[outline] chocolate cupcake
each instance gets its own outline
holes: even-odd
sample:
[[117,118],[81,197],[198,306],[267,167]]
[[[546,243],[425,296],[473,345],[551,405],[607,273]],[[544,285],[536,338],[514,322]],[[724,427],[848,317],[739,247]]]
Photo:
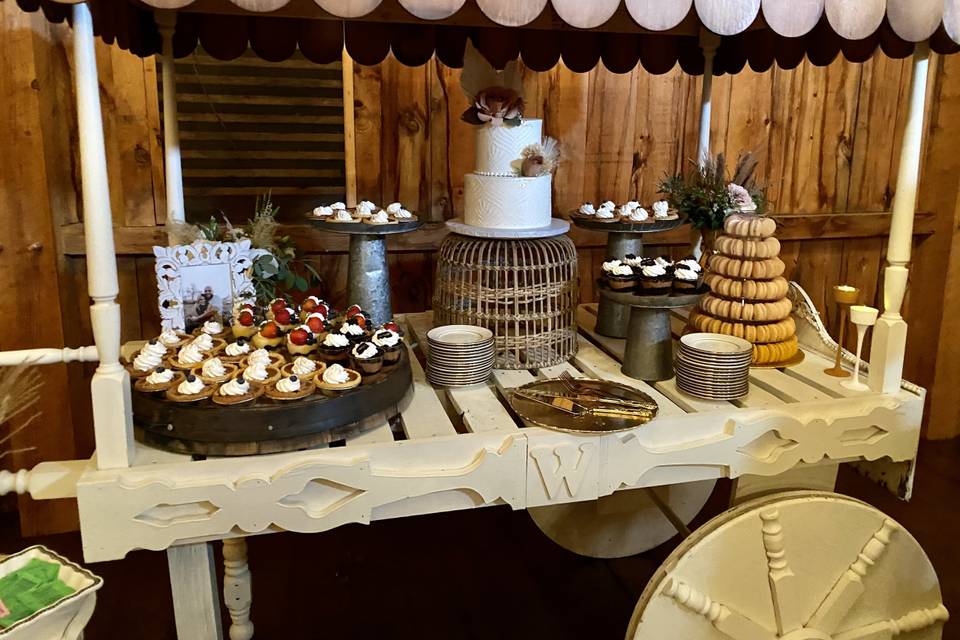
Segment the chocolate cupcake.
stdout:
[[362,322],[357,320],[355,315],[342,324],[339,330],[339,333],[347,338],[351,344],[355,345],[366,340],[367,334]]
[[349,338],[345,335],[338,332],[330,331],[318,347],[318,352],[319,358],[328,363],[342,363],[347,361],[351,345]]
[[384,353],[372,342],[361,342],[353,347],[351,351],[351,359],[353,368],[358,371],[363,375],[370,375],[378,373],[383,368],[384,358]]
[[688,264],[678,263],[674,265],[673,280],[673,289],[679,292],[688,293],[697,289],[700,284],[701,273],[692,270]]
[[643,260],[639,268],[638,279],[638,290],[641,295],[665,295],[671,292],[673,282],[673,275],[672,270],[667,267],[657,264],[655,260],[647,258]]
[[602,263],[602,271],[604,280],[609,288],[613,291],[624,292],[632,291],[636,286],[637,278],[633,268],[619,260],[615,259]]
[[381,329],[374,334],[372,341],[383,353],[384,366],[390,366],[399,361],[403,347],[402,338],[397,332],[389,329]]

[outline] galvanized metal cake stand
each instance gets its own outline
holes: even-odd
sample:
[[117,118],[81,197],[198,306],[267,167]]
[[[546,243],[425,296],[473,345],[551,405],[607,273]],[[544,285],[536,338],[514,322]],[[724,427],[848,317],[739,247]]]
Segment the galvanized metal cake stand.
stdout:
[[367,312],[374,323],[379,325],[393,318],[386,241],[386,236],[410,232],[422,227],[422,223],[417,221],[378,225],[373,225],[362,222],[350,223],[327,222],[322,220],[310,219],[320,231],[349,235],[348,298],[349,304],[358,304]]
[[[612,257],[622,257],[628,254],[643,255],[643,234],[673,230],[687,223],[686,217],[682,214],[676,219],[640,223],[618,222],[606,222],[578,217],[576,212],[571,212],[570,219],[578,227],[594,231],[602,231],[608,234],[606,249],[606,255]],[[602,297],[599,303],[596,330],[601,335],[619,338],[627,337],[630,315],[630,308]]]
[[601,305],[606,301],[609,306],[629,310],[625,349],[621,370],[627,376],[646,381],[662,381],[674,377],[673,352],[673,341],[670,318],[671,309],[695,305],[706,291],[700,290],[694,293],[653,296],[643,296],[632,293],[615,292],[601,287]]

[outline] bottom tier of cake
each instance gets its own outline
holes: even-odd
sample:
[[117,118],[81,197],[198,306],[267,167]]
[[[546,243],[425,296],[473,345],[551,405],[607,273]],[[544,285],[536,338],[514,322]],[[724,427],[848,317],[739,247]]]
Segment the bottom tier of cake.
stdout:
[[552,216],[551,197],[551,175],[533,177],[480,175],[471,173],[465,175],[464,188],[464,222],[469,225],[486,228],[505,229],[531,229],[550,226]]

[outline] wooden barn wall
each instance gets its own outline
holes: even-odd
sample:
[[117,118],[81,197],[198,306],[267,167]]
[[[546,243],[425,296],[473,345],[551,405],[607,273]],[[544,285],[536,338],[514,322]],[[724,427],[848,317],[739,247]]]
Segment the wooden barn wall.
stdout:
[[[805,63],[794,69],[716,78],[714,85],[713,150],[751,150],[761,155],[760,169],[776,212],[802,216],[785,218],[783,255],[792,276],[806,288],[829,325],[834,325],[830,286],[843,281],[863,287],[866,300],[879,304],[886,225],[895,181],[910,62],[879,57],[859,66],[839,60],[824,68]],[[0,94],[10,106],[0,139],[17,152],[0,155],[1,272],[6,290],[1,302],[7,318],[22,318],[28,308],[31,320],[11,323],[0,337],[0,349],[91,344],[82,235],[69,31],[46,23],[40,14],[22,14],[14,3],[0,3]],[[694,157],[700,82],[677,71],[653,77],[641,69],[621,76],[601,68],[579,76],[560,66],[545,74],[525,73],[528,115],[545,119],[546,132],[563,142],[566,157],[554,181],[554,207],[561,212],[588,200],[655,200],[658,179],[682,168]],[[401,199],[435,223],[462,211],[464,174],[473,169],[473,130],[458,119],[467,103],[458,85],[459,72],[435,63],[412,69],[390,60],[374,67],[353,67],[357,196],[383,202]],[[953,341],[941,340],[941,359],[933,345],[956,328],[960,300],[948,290],[946,320],[941,328],[941,303],[948,277],[957,280],[956,222],[960,99],[960,57],[932,60],[928,120],[915,253],[906,313],[910,328],[906,377],[928,386],[937,370],[929,435],[943,438],[960,433],[956,404],[948,394],[960,381]],[[99,44],[98,58],[114,219],[116,223],[124,340],[155,334],[159,326],[150,244],[163,239],[164,195],[155,63]],[[44,368],[47,397],[70,399],[45,406],[43,419],[16,446],[29,439],[38,449],[14,457],[12,467],[29,466],[38,461],[90,455],[94,444],[87,388],[92,365],[71,364]],[[436,249],[443,234],[439,225],[396,241],[390,259],[396,312],[429,308]],[[343,239],[300,227],[287,228],[316,257],[325,281],[321,294],[345,304],[346,245]],[[68,507],[20,500],[25,534],[70,528],[75,518]],[[582,299],[596,299],[594,281],[604,252],[599,235],[574,234],[580,248]],[[686,238],[674,233],[652,251],[683,254]]]

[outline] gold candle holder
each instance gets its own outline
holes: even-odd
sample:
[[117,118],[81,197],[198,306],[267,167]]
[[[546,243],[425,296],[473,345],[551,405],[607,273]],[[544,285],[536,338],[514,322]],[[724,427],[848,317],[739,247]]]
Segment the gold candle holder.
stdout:
[[860,293],[858,288],[848,285],[835,285],[833,289],[834,298],[839,307],[839,335],[837,343],[837,349],[834,366],[824,370],[824,373],[834,377],[849,377],[850,373],[843,369],[841,365],[843,344],[845,336],[846,318],[849,307],[857,303]]

